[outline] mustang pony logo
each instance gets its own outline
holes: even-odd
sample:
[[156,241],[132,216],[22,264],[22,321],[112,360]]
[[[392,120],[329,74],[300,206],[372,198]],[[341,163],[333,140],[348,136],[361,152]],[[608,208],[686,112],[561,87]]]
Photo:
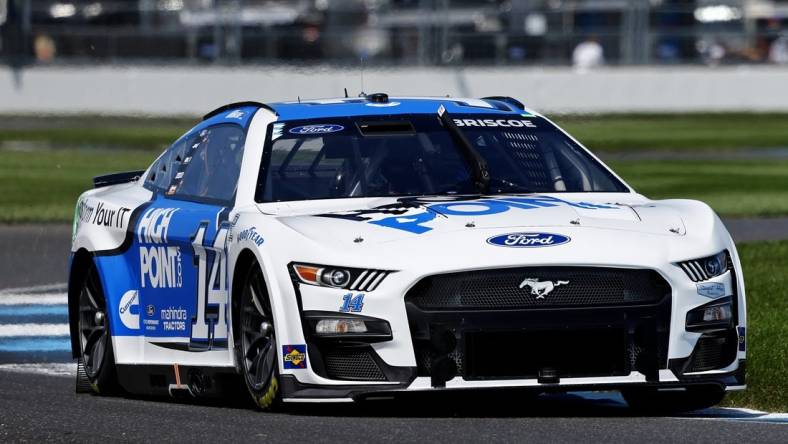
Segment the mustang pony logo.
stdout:
[[537,299],[544,299],[544,297],[553,291],[557,286],[564,285],[568,285],[570,281],[562,281],[560,280],[555,282],[549,281],[540,281],[534,278],[525,278],[520,285],[519,288],[529,287],[531,295],[535,295]]

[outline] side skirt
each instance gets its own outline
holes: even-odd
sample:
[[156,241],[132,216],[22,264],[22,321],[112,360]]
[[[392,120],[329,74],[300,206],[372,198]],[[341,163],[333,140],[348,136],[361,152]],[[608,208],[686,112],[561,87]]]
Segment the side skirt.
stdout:
[[131,365],[125,364],[116,366],[119,384],[128,392],[137,395],[206,398],[224,397],[229,393],[234,393],[242,386],[240,378],[234,367],[203,367],[174,365]]

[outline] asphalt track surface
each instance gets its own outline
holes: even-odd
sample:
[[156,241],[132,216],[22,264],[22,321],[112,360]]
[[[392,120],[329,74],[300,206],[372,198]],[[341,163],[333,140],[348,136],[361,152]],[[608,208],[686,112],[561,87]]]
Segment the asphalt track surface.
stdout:
[[[0,290],[0,322],[0,442],[46,441],[121,442],[240,440],[256,442],[413,442],[417,441],[470,442],[702,442],[731,442],[788,443],[788,415],[735,409],[715,408],[676,417],[639,416],[630,411],[616,393],[578,393],[532,397],[518,392],[455,397],[435,396],[328,406],[288,405],[281,412],[265,413],[252,410],[238,400],[211,401],[77,395],[74,390],[75,365],[69,361],[65,308],[66,259],[70,240],[70,226],[0,226]],[[788,218],[782,219],[725,221],[737,241],[788,239]]]

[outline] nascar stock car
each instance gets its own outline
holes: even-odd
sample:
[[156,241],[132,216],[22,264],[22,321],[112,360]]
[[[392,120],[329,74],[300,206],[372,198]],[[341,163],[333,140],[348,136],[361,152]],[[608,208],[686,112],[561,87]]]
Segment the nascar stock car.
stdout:
[[238,387],[263,409],[285,402],[342,402],[414,392],[498,389],[531,391],[620,390],[631,407],[685,410],[714,405],[729,391],[745,389],[745,290],[735,244],[717,215],[704,203],[688,200],[651,200],[639,194],[574,139],[550,121],[511,98],[391,98],[381,93],[357,97],[269,104],[242,102],[216,109],[162,153],[147,170],[95,177],[95,187],[79,197],[75,212],[68,292],[73,357],[78,358],[78,390],[221,397]]

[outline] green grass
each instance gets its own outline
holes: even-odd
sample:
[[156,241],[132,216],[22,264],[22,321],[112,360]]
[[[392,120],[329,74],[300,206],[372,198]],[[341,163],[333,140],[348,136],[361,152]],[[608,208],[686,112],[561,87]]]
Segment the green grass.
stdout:
[[718,150],[722,149],[788,147],[788,114],[730,113],[699,113],[697,114],[630,114],[555,116],[555,121],[592,150],[603,151],[659,150]]
[[[722,149],[788,147],[788,114],[748,113],[696,113],[692,114],[617,114],[595,115],[563,115],[551,116],[568,131],[594,151],[662,150],[718,150]],[[164,118],[89,116],[7,116],[0,116],[0,142],[16,141],[45,143],[54,146],[117,145],[115,146],[158,148],[169,144],[195,124],[200,118],[183,116]]]
[[77,197],[84,191],[92,187],[92,177],[107,172],[127,171],[146,168],[157,156],[157,151],[123,150],[100,151],[96,150],[55,150],[23,152],[0,150],[0,223],[17,222],[66,222],[72,220],[74,207]]
[[34,143],[54,147],[63,147],[108,146],[134,148],[162,148],[170,144],[199,121],[196,117],[157,118],[92,116],[45,116],[41,117],[25,116],[0,116],[0,142],[11,142]]
[[743,266],[747,295],[748,322],[747,335],[747,381],[748,389],[744,392],[732,394],[726,401],[728,405],[783,412],[788,411],[788,330],[788,296],[785,291],[788,286],[788,241],[781,242],[763,242],[740,245],[738,249]]
[[687,198],[701,200],[707,203],[723,216],[771,216],[788,215],[788,160],[778,160],[672,161],[613,161],[608,164],[639,192],[653,199],[678,198]]

